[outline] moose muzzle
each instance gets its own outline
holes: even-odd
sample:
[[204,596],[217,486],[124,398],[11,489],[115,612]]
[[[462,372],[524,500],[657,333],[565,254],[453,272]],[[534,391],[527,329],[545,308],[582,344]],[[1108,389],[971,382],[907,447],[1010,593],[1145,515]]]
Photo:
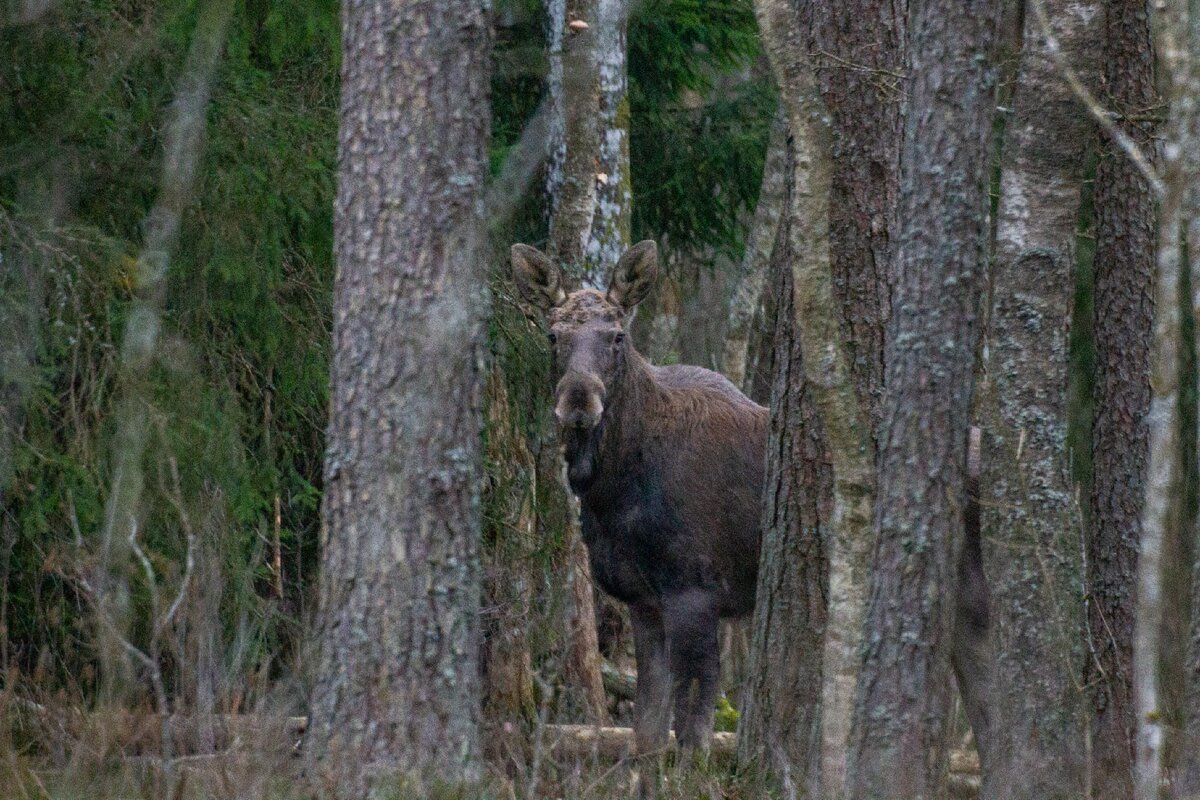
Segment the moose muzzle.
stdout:
[[591,429],[599,423],[604,409],[605,389],[601,380],[594,375],[578,372],[567,372],[557,385],[555,415],[560,428]]

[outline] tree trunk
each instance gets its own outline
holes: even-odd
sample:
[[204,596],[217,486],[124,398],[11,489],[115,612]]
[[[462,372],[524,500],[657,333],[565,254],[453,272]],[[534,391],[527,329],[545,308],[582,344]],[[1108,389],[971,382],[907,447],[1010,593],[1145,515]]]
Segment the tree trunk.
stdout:
[[931,0],[914,5],[910,18],[908,105],[901,161],[898,246],[892,309],[885,345],[886,393],[882,409],[876,522],[878,537],[866,633],[867,643],[855,716],[855,746],[850,765],[852,798],[940,797],[945,773],[950,704],[950,654],[955,605],[953,592],[964,523],[967,435],[973,388],[978,309],[985,268],[988,151],[994,102],[991,60],[997,21],[992,3]]
[[[1185,661],[1184,730],[1179,751],[1181,755],[1178,782],[1178,795],[1184,797],[1200,795],[1200,536],[1194,530],[1192,543],[1190,625]],[[1200,179],[1194,179],[1187,196],[1184,218],[1187,222],[1187,239],[1193,323],[1200,318],[1200,196]],[[1190,19],[1190,31],[1193,53],[1200,47],[1200,13]],[[1184,446],[1191,444],[1189,436],[1196,435],[1195,448],[1200,453],[1200,428],[1192,432],[1184,430]],[[1200,58],[1193,58],[1192,75],[1195,86],[1200,86]],[[1200,124],[1192,132],[1194,147],[1200,147]],[[1200,328],[1196,328],[1196,342],[1200,345]],[[1194,418],[1200,418],[1199,408]]]
[[[532,722],[536,714],[533,687],[533,673],[527,630],[533,609],[533,579],[529,572],[537,535],[533,503],[534,459],[515,420],[502,374],[497,366],[489,373],[485,392],[487,422],[484,459],[490,466],[486,491],[493,493],[483,504],[490,510],[485,528],[484,576],[483,705],[486,721],[493,724]],[[495,741],[498,751],[508,747],[508,742]],[[506,740],[514,737],[495,737]]]
[[738,762],[744,766],[766,770],[797,790],[806,792],[818,749],[821,659],[827,607],[826,530],[830,520],[833,476],[811,387],[805,379],[803,357],[795,324],[791,241],[784,218],[772,258],[770,292],[775,299],[775,345],[773,349],[771,412],[763,506],[763,541],[743,708],[738,728]]
[[[599,110],[596,50],[598,33],[597,13],[600,0],[548,0],[550,36],[550,82],[551,104],[560,116],[552,126],[552,132],[561,131],[561,141],[552,133],[547,186],[550,214],[550,255],[562,264],[571,278],[578,281],[585,277],[587,244],[592,230],[596,205],[596,167],[600,151]],[[570,27],[570,22],[585,22],[586,28]],[[561,87],[556,81],[561,73]]]
[[481,419],[484,259],[481,193],[487,178],[489,19],[476,2],[453,0],[396,8],[390,3],[347,0],[343,10],[342,85],[338,194],[334,220],[337,263],[331,392],[322,529],[322,563],[310,727],[306,748],[311,774],[332,795],[362,797],[370,786],[399,777],[418,783],[432,777],[452,783],[479,777],[479,655]]
[[[567,40],[562,49],[562,108],[565,115],[561,181],[551,199],[550,242],[549,253],[575,281],[591,285],[597,280],[588,260],[588,246],[597,217],[596,165],[601,155],[599,53],[601,43],[618,35],[604,30],[606,24],[618,22],[608,5],[612,0],[571,0],[564,8],[567,26],[573,21],[586,23],[587,27],[559,35]],[[561,524],[565,558],[562,572],[570,592],[566,623],[563,677],[570,690],[566,710],[570,713],[578,712],[596,724],[605,724],[608,715],[601,671],[594,596],[587,551],[580,534],[578,501],[568,488],[563,461],[549,417],[545,423],[540,452],[537,457],[539,489],[547,494],[552,507],[562,507],[562,514],[552,514],[552,520]],[[550,0],[550,25],[561,24],[556,17],[562,4]]]
[[[777,336],[806,352],[776,366],[773,418],[787,412],[788,390],[803,401],[804,428],[792,436],[810,440],[809,451],[836,464],[838,503],[830,493],[834,482],[823,463],[823,479],[803,461],[769,460],[768,486],[794,486],[794,493],[812,504],[813,534],[834,530],[834,539],[809,545],[815,558],[831,555],[829,586],[819,585],[822,604],[828,589],[830,606],[818,614],[804,604],[792,605],[772,584],[806,597],[813,597],[815,573],[807,563],[788,558],[789,536],[786,516],[772,521],[770,504],[764,523],[764,549],[754,652],[773,654],[750,673],[764,672],[750,691],[761,730],[750,727],[742,758],[766,751],[772,771],[809,791],[838,796],[844,793],[845,763],[858,664],[867,568],[874,531],[871,515],[875,447],[872,433],[882,380],[883,321],[887,316],[891,234],[898,178],[901,95],[898,84],[905,25],[903,5],[866,1],[841,4],[760,3],[760,26],[779,77],[794,146],[805,150],[794,173],[797,204],[791,206],[792,246],[778,245],[800,270],[796,284],[796,330]],[[822,638],[825,659],[792,657],[792,649],[810,649],[808,625],[821,622],[827,611],[831,618]],[[782,699],[809,705],[800,731],[786,714],[774,714]],[[831,146],[833,156],[823,172],[813,154]],[[779,372],[786,368],[796,384],[789,390],[779,389]],[[819,399],[825,425],[814,425],[813,397]],[[801,47],[807,47],[819,69],[813,77]],[[795,688],[822,685],[823,700]],[[838,347],[848,347],[841,371],[835,367]],[[831,112],[829,120],[813,110],[822,105]],[[825,444],[825,430],[831,431],[836,444]],[[864,529],[854,533],[855,510]],[[804,383],[804,362],[809,365],[808,383]],[[775,630],[764,635],[766,618]],[[823,241],[827,259],[818,260]]]
[[629,161],[629,102],[627,97],[626,38],[628,11],[626,0],[596,0],[595,63],[598,75],[598,144],[595,174],[595,208],[586,253],[585,285],[601,289],[606,288],[609,275],[620,257],[630,245],[631,205],[632,196]]
[[[1067,450],[1068,333],[1074,294],[1075,237],[1090,121],[1060,73],[1038,15],[1030,11],[1025,18],[1025,34],[1011,118],[1004,143],[987,349],[980,414],[985,428],[981,506],[985,568],[992,599],[991,618],[990,725],[981,749],[987,751],[984,797],[1017,798],[1084,795],[1085,721],[1080,682],[1083,657],[1082,551]],[[1055,38],[1072,66],[1091,84],[1095,80],[1101,16],[1097,7],[1061,0],[1046,3]]]
[[845,763],[858,670],[870,553],[874,499],[874,450],[867,416],[860,413],[847,359],[842,351],[840,316],[836,310],[830,259],[830,192],[833,172],[831,122],[803,48],[795,46],[802,36],[800,17],[788,0],[758,0],[756,7],[760,29],[781,93],[793,140],[792,184],[787,212],[797,337],[803,354],[805,385],[812,389],[833,464],[833,509],[826,549],[828,556],[828,619],[823,643],[819,788],[811,792],[814,796],[842,797],[845,792]]
[[[1166,89],[1169,108],[1161,170],[1163,193],[1159,210],[1154,339],[1151,366],[1151,403],[1149,416],[1150,460],[1146,479],[1142,537],[1139,549],[1137,597],[1134,626],[1133,696],[1137,726],[1135,754],[1135,797],[1139,800],[1158,800],[1166,768],[1168,728],[1176,717],[1170,681],[1183,675],[1184,651],[1166,638],[1165,631],[1175,634],[1180,625],[1164,628],[1165,620],[1178,618],[1177,606],[1181,605],[1173,561],[1191,550],[1183,544],[1183,522],[1178,500],[1183,475],[1180,400],[1182,337],[1180,290],[1184,259],[1189,195],[1200,186],[1200,113],[1196,110],[1200,95],[1200,56],[1192,49],[1200,39],[1192,34],[1200,7],[1186,1],[1172,0],[1156,5],[1156,44],[1165,73],[1161,82]],[[1188,445],[1200,441],[1192,431]]]
[[773,120],[764,165],[762,183],[739,276],[730,301],[721,370],[730,381],[741,388],[745,383],[753,319],[760,304],[784,207],[788,177],[786,170],[787,152],[787,122],[781,110]]
[[[1123,800],[1132,795],[1132,745],[1134,722],[1131,698],[1134,581],[1141,528],[1142,490],[1148,455],[1147,415],[1150,403],[1150,349],[1153,309],[1153,263],[1155,247],[1155,203],[1149,183],[1110,137],[1103,135],[1094,191],[1096,226],[1094,324],[1096,363],[1093,430],[1092,532],[1087,550],[1089,644],[1093,651],[1085,672],[1085,685],[1093,687],[1092,781],[1097,798]],[[1145,121],[1156,101],[1148,4],[1143,0],[1110,0],[1106,3],[1104,65],[1106,105],[1121,115],[1120,128],[1148,149],[1152,130]]]
[[829,216],[830,252],[836,298],[841,307],[841,334],[849,349],[851,372],[858,403],[869,423],[873,446],[879,423],[884,381],[884,328],[890,312],[890,290],[896,279],[894,257],[904,108],[907,102],[903,87],[907,31],[907,0],[855,0],[851,2],[801,3],[809,31],[808,40],[823,100],[832,115],[834,155]]

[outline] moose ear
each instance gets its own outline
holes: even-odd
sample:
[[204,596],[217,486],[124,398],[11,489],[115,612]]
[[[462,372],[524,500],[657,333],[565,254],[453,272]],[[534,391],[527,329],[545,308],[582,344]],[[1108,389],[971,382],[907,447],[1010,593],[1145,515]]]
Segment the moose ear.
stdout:
[[561,271],[547,256],[535,248],[524,244],[514,244],[511,249],[511,261],[516,285],[525,299],[544,312],[563,301],[567,295],[564,290]]
[[656,243],[652,240],[644,240],[634,245],[621,256],[614,270],[607,293],[609,301],[617,304],[630,311],[646,297],[656,282],[658,264]]

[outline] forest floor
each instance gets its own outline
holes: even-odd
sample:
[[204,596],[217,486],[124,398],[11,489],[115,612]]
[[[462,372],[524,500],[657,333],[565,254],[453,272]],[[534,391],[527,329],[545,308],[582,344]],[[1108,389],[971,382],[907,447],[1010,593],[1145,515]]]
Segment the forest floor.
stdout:
[[[0,743],[0,800],[125,800],[202,800],[296,800],[320,796],[305,774],[300,749],[304,718],[246,714],[222,718],[219,725],[202,727],[185,720],[173,722],[172,759],[163,759],[160,718],[145,714],[85,715],[72,708],[52,713],[40,706],[41,724],[30,725],[30,713],[8,714]],[[544,800],[552,799],[603,800],[636,796],[637,764],[628,757],[629,729],[546,725],[522,732],[509,725],[485,726],[486,774],[479,786],[449,790],[400,788],[380,794],[388,800]],[[737,800],[795,796],[784,790],[768,791],[750,776],[737,773],[732,757],[732,734],[720,734],[711,759],[685,769],[667,766],[657,797],[661,800]],[[977,763],[972,752],[959,750],[952,756],[951,791],[956,798],[977,796]]]

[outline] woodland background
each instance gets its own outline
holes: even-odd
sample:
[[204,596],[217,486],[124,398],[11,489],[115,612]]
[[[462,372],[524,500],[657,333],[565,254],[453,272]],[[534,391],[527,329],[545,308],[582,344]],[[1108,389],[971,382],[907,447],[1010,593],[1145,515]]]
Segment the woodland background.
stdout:
[[[310,639],[317,594],[331,370],[341,22],[338,2],[30,0],[0,5],[0,710],[2,796],[306,796],[289,718],[307,714],[316,660]],[[778,544],[764,557],[800,565],[777,608],[795,632],[774,643],[742,621],[724,631],[721,729],[732,732],[753,695],[761,700],[739,745],[742,764],[772,765],[770,779],[718,760],[666,787],[673,797],[792,795],[807,768],[810,694],[818,690],[833,486],[831,453],[808,389],[792,300],[796,151],[805,141],[783,97],[802,96],[769,61],[751,0],[641,0],[624,5],[620,37],[563,25],[609,4],[497,0],[490,14],[490,113],[486,334],[483,393],[481,580],[482,785],[394,789],[397,796],[616,797],[631,791],[627,770],[551,746],[552,724],[629,722],[630,645],[620,607],[593,592],[581,570],[570,502],[559,483],[545,335],[514,292],[506,256],[512,241],[554,248],[552,219],[572,209],[572,92],[571,37],[596,36],[598,79],[590,238],[575,268],[600,274],[631,241],[657,239],[666,275],[635,321],[634,341],[654,363],[691,362],[722,371],[773,412],[774,477],[763,511]],[[980,282],[980,350],[962,362],[980,377],[966,402],[988,438],[980,486],[987,565],[1008,631],[1044,630],[1003,640],[1004,673],[1039,680],[1037,702],[993,704],[1001,721],[1042,731],[1037,749],[1006,753],[985,796],[1126,796],[1132,791],[1131,698],[1109,687],[1132,663],[1134,559],[1148,483],[1155,214],[1151,185],[1124,157],[1123,136],[1158,165],[1167,101],[1191,96],[1155,81],[1150,9],[1145,2],[1055,3],[976,4],[992,19],[986,123],[986,205],[972,222],[987,229],[991,264],[1033,254],[1047,262],[1015,295],[1040,294],[1035,327],[1023,307],[1004,307],[1002,270]],[[889,258],[899,187],[900,132],[914,74],[878,2],[759,4],[760,16],[784,5],[831,118],[830,271],[855,397],[866,419],[879,423]],[[1195,323],[1186,248],[1173,308],[1172,437],[1164,504],[1161,663],[1166,772],[1183,788],[1200,784],[1191,736],[1200,734],[1200,613],[1193,614],[1198,498]],[[960,761],[974,750],[964,709],[952,707],[953,742]],[[953,792],[979,792],[978,767],[951,766]],[[1095,94],[1101,125],[1061,78],[1070,71]],[[1047,5],[1062,51],[1053,56],[1037,14]],[[1067,237],[1043,243],[1030,219],[1044,217]],[[1085,632],[1119,630],[1099,645]],[[1195,186],[1177,204],[1195,212]]]

